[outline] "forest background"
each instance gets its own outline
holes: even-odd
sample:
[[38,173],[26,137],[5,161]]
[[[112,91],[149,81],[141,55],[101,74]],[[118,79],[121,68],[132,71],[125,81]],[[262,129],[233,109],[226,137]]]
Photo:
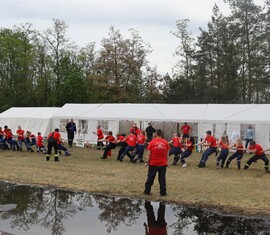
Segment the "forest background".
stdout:
[[189,19],[182,19],[176,22],[176,31],[171,33],[179,39],[179,45],[175,52],[178,63],[165,75],[160,74],[157,67],[151,67],[147,57],[152,52],[151,45],[145,42],[136,29],[129,29],[130,37],[124,38],[119,30],[112,26],[109,30],[108,35],[101,40],[99,49],[96,49],[96,42],[90,42],[84,47],[80,47],[66,37],[68,26],[64,21],[57,19],[52,19],[52,27],[41,32],[34,29],[31,23],[26,23],[9,28],[0,28],[0,113],[11,107],[40,107],[53,106],[60,107],[66,103],[211,103],[269,103],[270,99],[270,0],[266,0],[263,6],[256,5],[252,0],[223,0],[230,6],[230,14],[224,16],[216,4],[213,8],[212,15],[205,30],[201,28],[198,36],[193,36],[189,29]]

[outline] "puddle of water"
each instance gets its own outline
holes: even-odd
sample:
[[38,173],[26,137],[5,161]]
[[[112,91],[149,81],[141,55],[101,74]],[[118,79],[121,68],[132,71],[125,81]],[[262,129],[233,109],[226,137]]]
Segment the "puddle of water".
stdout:
[[176,235],[211,234],[244,234],[249,235],[253,234],[270,235],[270,218],[251,218],[227,216],[223,216],[207,210],[185,207],[173,204],[165,204],[161,202],[149,202],[141,200],[131,200],[126,198],[98,195],[47,188],[11,184],[0,181],[0,235],[3,231],[9,234],[36,234],[42,235],[53,234],[58,235],[62,234],[99,235],[107,234],[114,235],[136,235],[140,234],[157,235],[171,234]]

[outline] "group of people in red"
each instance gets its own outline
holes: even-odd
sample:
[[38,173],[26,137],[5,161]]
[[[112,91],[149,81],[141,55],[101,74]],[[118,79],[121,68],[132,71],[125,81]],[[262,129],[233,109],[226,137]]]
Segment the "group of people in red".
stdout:
[[[176,165],[179,160],[183,167],[187,167],[186,159],[192,154],[195,146],[203,146],[204,148],[201,159],[198,165],[199,168],[204,168],[208,159],[211,154],[215,153],[217,157],[216,164],[217,169],[222,168],[228,168],[233,159],[237,159],[237,168],[241,170],[241,160],[245,152],[254,153],[254,155],[245,163],[244,170],[248,169],[250,165],[258,160],[264,161],[265,165],[265,171],[269,173],[269,160],[265,154],[270,148],[263,150],[262,146],[253,140],[249,142],[249,146],[244,147],[242,140],[238,139],[233,145],[229,145],[229,141],[227,136],[222,136],[219,141],[213,136],[210,130],[206,132],[206,137],[200,142],[196,144],[194,139],[191,135],[192,129],[186,121],[180,129],[181,134],[174,134],[173,138],[169,142],[170,146],[169,155],[174,155],[173,163],[171,164]],[[132,163],[137,161],[144,162],[143,157],[145,145],[146,142],[150,143],[156,130],[152,126],[150,122],[149,125],[153,130],[150,135],[137,127],[135,122],[130,129],[130,134],[126,136],[118,133],[115,138],[112,134],[112,132],[108,132],[108,134],[105,138],[99,125],[97,129],[98,141],[98,146],[102,146],[104,149],[102,159],[106,159],[112,149],[116,148],[117,144],[121,146],[116,159],[121,162],[127,155]],[[229,156],[230,149],[235,151]],[[103,142],[107,142],[107,145],[104,145]]]
[[[103,155],[100,159],[105,159],[109,156],[111,156],[111,150],[116,148],[117,145],[120,145],[119,152],[118,150],[117,160],[121,162],[122,162],[125,156],[127,155],[130,159],[131,162],[136,163],[137,161],[142,162],[144,162],[143,157],[145,145],[146,140],[145,131],[138,128],[136,123],[134,123],[132,127],[130,129],[130,134],[126,136],[126,135],[118,133],[116,134],[116,138],[114,137],[112,132],[110,130],[108,133],[104,138],[103,132],[100,126],[97,126],[97,132],[93,133],[96,134],[98,138],[97,143],[97,149],[104,149]],[[106,142],[106,145],[103,144],[103,142]],[[151,125],[151,123],[148,124]]]
[[[217,153],[217,148],[220,148],[220,153],[217,158],[216,165],[217,169],[226,167],[227,169],[233,159],[237,158],[237,167],[240,171],[241,167],[241,160],[245,152],[253,153],[254,155],[246,162],[244,166],[244,170],[247,170],[254,161],[261,160],[264,162],[265,173],[269,173],[269,160],[266,155],[265,152],[270,150],[270,148],[264,150],[262,146],[253,140],[250,142],[248,147],[245,149],[241,139],[238,139],[235,144],[229,145],[228,137],[223,135],[218,143],[213,135],[210,130],[206,132],[206,136],[204,140],[196,145],[203,145],[207,147],[205,151],[203,152],[202,157],[198,165],[199,168],[204,168],[209,156],[213,153]],[[230,148],[236,151],[227,159],[229,153]]]
[[[37,133],[37,136],[30,131],[24,131],[19,125],[15,135],[13,134],[11,129],[4,125],[4,130],[0,126],[0,148],[5,149],[10,149],[14,151],[23,151],[23,146],[24,144],[27,151],[34,152],[33,147],[35,147],[37,152],[42,152],[46,155],[46,159],[49,161],[52,148],[53,146],[55,149],[55,161],[59,161],[58,155],[62,149],[65,153],[65,156],[69,156],[71,155],[68,150],[63,144],[63,141],[57,127],[54,132],[49,133],[48,137],[44,139],[40,132]],[[47,139],[47,149],[44,144],[44,143],[45,139]]]

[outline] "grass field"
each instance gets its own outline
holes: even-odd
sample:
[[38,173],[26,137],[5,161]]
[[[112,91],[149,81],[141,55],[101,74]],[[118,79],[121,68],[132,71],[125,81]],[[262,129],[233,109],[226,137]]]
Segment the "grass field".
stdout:
[[[77,148],[75,147],[70,150],[72,156],[68,157],[60,156],[60,162],[54,162],[52,158],[49,162],[45,162],[45,155],[38,153],[19,152],[7,151],[0,151],[0,162],[1,168],[0,175],[0,179],[12,182],[41,185],[46,185],[80,191],[85,191],[89,192],[140,198],[147,198],[150,200],[163,200],[180,204],[217,209],[224,213],[237,214],[270,216],[270,174],[265,174],[263,161],[259,161],[251,166],[248,170],[237,170],[236,161],[233,160],[229,169],[216,169],[215,164],[216,157],[212,154],[207,163],[206,168],[201,169],[196,167],[201,157],[201,153],[193,153],[191,157],[187,159],[188,168],[182,168],[180,164],[175,166],[170,165],[167,170],[167,187],[168,195],[165,197],[159,197],[159,187],[157,177],[152,188],[152,196],[147,196],[143,195],[144,185],[147,174],[147,167],[142,163],[131,163],[126,155],[123,162],[116,161],[116,157],[118,149],[113,150],[113,157],[101,161],[102,151],[91,148]],[[242,158],[242,167],[251,155],[247,154]],[[173,157],[170,158],[172,163]]]

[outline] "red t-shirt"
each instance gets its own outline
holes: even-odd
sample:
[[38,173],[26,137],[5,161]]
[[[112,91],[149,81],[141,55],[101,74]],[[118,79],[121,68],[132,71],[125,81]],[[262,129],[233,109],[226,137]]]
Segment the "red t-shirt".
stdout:
[[12,133],[12,132],[7,130],[5,133],[6,133],[6,138],[8,139],[12,139],[13,134]]
[[134,132],[136,136],[137,135],[140,134],[141,131],[140,130],[138,127],[131,127],[130,130],[130,132]]
[[126,138],[124,136],[119,136],[117,137],[117,141],[123,142],[122,141]]
[[136,147],[136,140],[137,138],[134,134],[130,134],[132,135],[127,136],[126,141],[128,145],[128,146],[135,147]]
[[112,143],[115,143],[115,139],[114,136],[110,135],[108,135],[108,137],[107,135],[105,139]]
[[137,137],[137,143],[141,145],[145,144],[146,139],[144,135],[143,134],[139,134]]
[[173,139],[172,137],[172,142],[174,147],[180,147],[180,138],[178,137],[174,137]]
[[40,134],[37,138],[37,145],[38,147],[42,147],[43,145],[43,138]]
[[3,138],[4,134],[3,130],[0,130],[0,134]]
[[150,160],[149,165],[154,166],[168,166],[167,159],[168,152],[170,148],[169,143],[164,139],[160,138],[156,138],[151,141],[150,142],[147,148],[148,151],[151,151]]
[[18,140],[24,140],[25,139],[24,136],[24,130],[20,129],[18,129],[16,133],[17,133],[18,137]]
[[166,226],[150,226],[149,224],[149,235],[167,235],[167,230]]
[[221,141],[219,143],[220,148],[223,149],[228,149],[229,148],[228,143],[225,143]]
[[187,143],[187,150],[192,151],[193,151],[193,145],[192,141],[188,140]]
[[49,134],[47,138],[49,139],[52,135],[53,133],[53,137],[57,142],[61,137],[61,136],[59,132],[53,132],[49,133]]
[[[239,145],[237,146],[236,144],[232,145],[238,149],[236,150],[240,153],[243,153],[245,151],[240,149],[242,149],[245,147],[243,145]],[[239,147],[240,150],[238,150]]]
[[254,150],[255,150],[255,154],[259,156],[260,156],[265,154],[261,145],[257,144],[253,145],[251,145],[250,144],[249,149]]
[[209,148],[210,147],[217,147],[216,139],[212,136],[208,136],[204,139],[209,143],[207,144],[210,144]]
[[98,128],[100,129],[97,129],[97,135],[98,139],[103,139],[104,137],[102,129]]
[[191,127],[189,125],[185,125],[181,127],[182,133],[183,134],[189,134]]

